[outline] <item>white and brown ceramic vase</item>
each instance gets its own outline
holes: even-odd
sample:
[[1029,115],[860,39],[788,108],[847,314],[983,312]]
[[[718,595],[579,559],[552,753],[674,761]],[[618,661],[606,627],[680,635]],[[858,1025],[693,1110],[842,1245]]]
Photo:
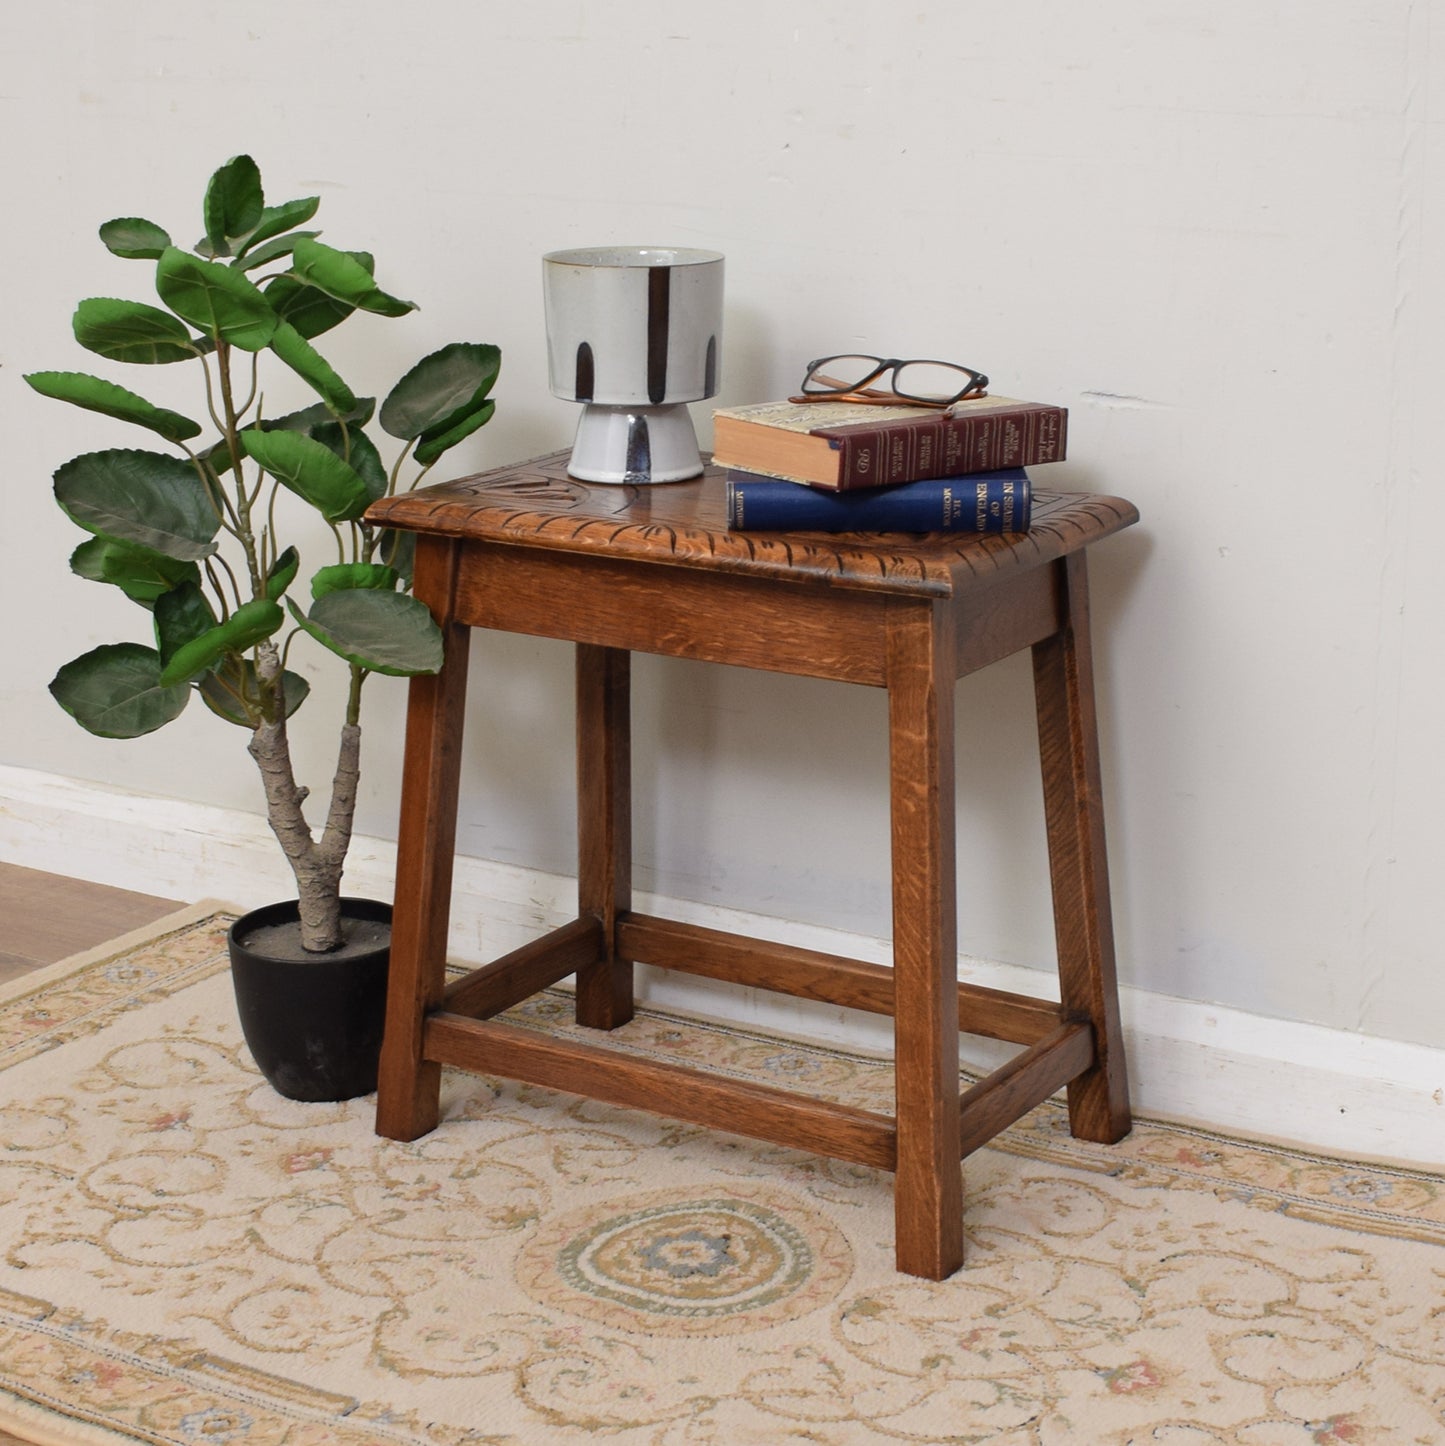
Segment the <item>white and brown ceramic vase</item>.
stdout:
[[609,246],[556,251],[542,257],[550,382],[553,395],[584,404],[568,472],[585,481],[638,485],[676,481],[699,475],[703,469],[688,403],[714,396],[718,389],[722,312],[724,257],[715,251],[654,246]]

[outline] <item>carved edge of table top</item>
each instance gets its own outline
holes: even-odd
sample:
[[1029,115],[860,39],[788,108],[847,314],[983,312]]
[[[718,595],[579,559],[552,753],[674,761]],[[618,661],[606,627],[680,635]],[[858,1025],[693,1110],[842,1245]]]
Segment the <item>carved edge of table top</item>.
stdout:
[[567,453],[558,453],[378,502],[366,514],[373,524],[475,540],[867,590],[948,596],[984,586],[1083,548],[1138,521],[1138,510],[1124,499],[1099,494],[1035,491],[1029,532],[1006,536],[959,533],[910,534],[731,531],[726,526],[723,472],[711,466],[701,481],[643,486],[591,484],[566,476]]

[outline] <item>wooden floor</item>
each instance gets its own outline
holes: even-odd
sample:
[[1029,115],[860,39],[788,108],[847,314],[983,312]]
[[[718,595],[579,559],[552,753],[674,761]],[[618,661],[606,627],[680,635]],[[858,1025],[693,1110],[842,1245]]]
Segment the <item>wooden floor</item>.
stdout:
[[[0,984],[142,926],[181,907],[183,902],[88,883],[0,862]],[[0,1430],[0,1446],[15,1446],[25,1440]]]
[[96,946],[183,907],[183,902],[81,881],[0,862],[0,985],[26,972]]

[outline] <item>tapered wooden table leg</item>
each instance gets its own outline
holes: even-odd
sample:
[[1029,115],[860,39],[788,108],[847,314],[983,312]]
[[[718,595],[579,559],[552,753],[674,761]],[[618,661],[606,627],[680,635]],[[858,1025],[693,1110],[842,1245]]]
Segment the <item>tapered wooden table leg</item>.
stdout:
[[631,1020],[634,1010],[634,973],[632,963],[617,954],[617,919],[631,907],[630,654],[624,650],[578,644],[576,662],[579,889],[579,913],[597,917],[603,925],[604,955],[600,960],[577,971],[576,1018],[581,1025],[610,1030]]
[[956,941],[953,695],[956,671],[953,616],[948,604],[893,603],[888,622],[887,660],[890,730],[897,1167],[895,1186],[896,1264],[900,1272],[940,1280],[959,1268],[963,1256]]
[[422,1059],[422,1033],[426,1012],[440,1002],[443,991],[453,869],[470,630],[452,620],[458,546],[449,540],[425,537],[417,541],[414,594],[430,607],[444,633],[444,665],[437,675],[414,677],[410,683],[403,773],[386,1023],[379,1073],[376,1132],[391,1139],[412,1140],[435,1128],[439,1117],[440,1064]]
[[1062,1001],[1067,1012],[1091,1019],[1095,1034],[1095,1065],[1068,1086],[1071,1129],[1076,1137],[1112,1144],[1130,1132],[1131,1118],[1117,991],[1113,931],[1108,879],[1089,623],[1086,555],[1081,550],[1054,564],[1064,572],[1065,626],[1057,635],[1033,646],[1033,663]]

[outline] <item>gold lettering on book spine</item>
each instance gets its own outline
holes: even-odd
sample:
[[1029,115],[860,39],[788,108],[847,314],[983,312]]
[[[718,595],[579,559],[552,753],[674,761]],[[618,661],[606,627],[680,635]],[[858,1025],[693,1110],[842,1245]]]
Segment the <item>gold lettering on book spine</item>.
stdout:
[[941,437],[943,452],[942,460],[939,466],[939,475],[954,475],[961,472],[966,455],[964,444],[965,433],[963,428],[945,427]]
[[997,434],[997,426],[992,418],[980,419],[976,434],[976,438],[973,450],[973,465],[971,470],[980,471],[993,470],[998,464],[991,459]]
[[930,428],[922,428],[917,433],[917,474],[920,479],[938,475],[947,475],[946,470],[936,469],[935,463],[938,451],[937,444],[940,433]]
[[889,452],[887,472],[888,480],[900,482],[909,479],[908,433],[901,430],[886,434]]

